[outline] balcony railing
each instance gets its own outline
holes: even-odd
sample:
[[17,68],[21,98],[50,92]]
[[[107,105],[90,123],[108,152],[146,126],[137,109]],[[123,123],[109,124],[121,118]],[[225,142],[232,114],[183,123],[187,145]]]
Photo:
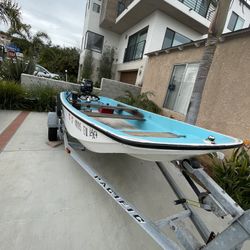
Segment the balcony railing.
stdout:
[[214,15],[215,11],[215,6],[213,5],[211,0],[177,0],[182,3],[191,9],[210,21],[211,21]]
[[[214,15],[215,11],[215,7],[211,0],[176,0],[182,3],[191,9],[210,21],[211,21]],[[124,10],[128,8],[128,6],[135,0],[118,0],[117,5],[117,16],[119,16]],[[153,3],[154,0],[152,0]]]
[[119,16],[126,8],[127,10],[127,7],[135,0],[118,0],[117,9],[117,16]]
[[145,43],[146,45],[146,40],[144,40],[140,42],[135,44],[135,45],[128,46],[125,50],[124,58],[124,62],[127,62],[142,59],[144,53]]

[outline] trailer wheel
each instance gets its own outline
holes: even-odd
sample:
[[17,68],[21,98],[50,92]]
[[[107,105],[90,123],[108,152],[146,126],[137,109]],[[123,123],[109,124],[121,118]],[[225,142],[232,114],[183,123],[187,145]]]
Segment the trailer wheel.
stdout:
[[58,117],[61,117],[62,114],[61,109],[62,111],[62,106],[60,98],[60,94],[57,95],[56,106],[56,112]]
[[57,128],[48,128],[48,140],[51,141],[57,141]]

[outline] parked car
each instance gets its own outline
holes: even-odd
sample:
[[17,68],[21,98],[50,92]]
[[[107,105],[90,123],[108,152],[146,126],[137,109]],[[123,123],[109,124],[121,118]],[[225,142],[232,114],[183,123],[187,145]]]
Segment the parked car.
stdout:
[[33,74],[34,75],[36,76],[49,78],[56,79],[60,79],[60,76],[58,74],[52,73],[45,68],[40,65],[36,64],[35,70]]

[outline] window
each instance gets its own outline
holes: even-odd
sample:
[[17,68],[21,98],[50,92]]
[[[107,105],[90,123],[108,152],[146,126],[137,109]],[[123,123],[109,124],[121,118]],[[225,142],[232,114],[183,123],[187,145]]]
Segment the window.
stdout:
[[168,28],[167,28],[163,42],[162,49],[164,49],[180,45],[182,44],[191,42],[192,40],[172,30]]
[[135,60],[142,59],[146,42],[147,33],[148,31],[148,27],[147,27],[143,29],[129,37],[128,44],[128,45],[125,51],[124,62],[127,62]]
[[100,5],[95,3],[93,3],[93,11],[97,13],[100,13]]
[[85,38],[85,48],[93,51],[101,53],[102,51],[104,38],[103,36],[87,30]]
[[245,20],[238,15],[234,12],[232,12],[227,28],[231,31],[235,31],[243,28],[243,27]]
[[186,115],[189,105],[194,85],[198,71],[199,67],[199,63],[193,63],[189,64],[175,65],[173,71],[169,84],[168,89],[165,100],[163,106],[163,107],[180,113]]

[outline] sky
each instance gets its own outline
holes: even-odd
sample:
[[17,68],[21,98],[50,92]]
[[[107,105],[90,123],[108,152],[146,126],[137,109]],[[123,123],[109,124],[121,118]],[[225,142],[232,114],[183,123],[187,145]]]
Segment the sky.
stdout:
[[50,37],[52,41],[52,44],[67,47],[75,47],[80,48],[84,21],[84,15],[86,0],[20,0],[15,0],[21,8],[22,17],[22,21],[27,24],[30,24],[32,27],[31,31],[34,33],[38,31],[42,31],[47,33]]

